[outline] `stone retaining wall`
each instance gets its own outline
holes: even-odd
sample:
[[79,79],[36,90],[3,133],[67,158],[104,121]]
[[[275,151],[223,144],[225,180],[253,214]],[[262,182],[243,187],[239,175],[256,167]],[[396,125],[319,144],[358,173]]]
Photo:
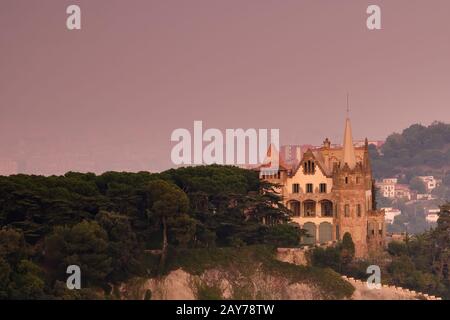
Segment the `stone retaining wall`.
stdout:
[[388,285],[382,285],[380,289],[371,289],[367,287],[367,283],[364,281],[352,278],[353,277],[342,276],[343,279],[351,283],[356,289],[353,297],[354,299],[363,300],[442,300],[442,298],[431,295],[424,293],[411,290],[396,286]]

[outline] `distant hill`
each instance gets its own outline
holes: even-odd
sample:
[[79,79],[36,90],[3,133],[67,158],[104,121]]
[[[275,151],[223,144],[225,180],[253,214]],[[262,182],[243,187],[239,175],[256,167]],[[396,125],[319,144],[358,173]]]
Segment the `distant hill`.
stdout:
[[401,133],[394,133],[389,136],[379,152],[374,146],[370,146],[370,152],[374,176],[377,178],[382,178],[389,177],[400,174],[404,174],[408,179],[413,176],[432,174],[443,178],[450,169],[450,124],[439,122],[435,122],[428,126],[424,126],[420,124],[414,124],[407,128]]

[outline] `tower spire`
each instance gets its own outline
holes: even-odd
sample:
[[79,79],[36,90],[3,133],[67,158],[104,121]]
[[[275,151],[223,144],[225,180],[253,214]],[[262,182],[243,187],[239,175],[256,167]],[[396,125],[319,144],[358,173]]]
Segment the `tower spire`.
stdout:
[[351,124],[349,116],[349,105],[348,101],[349,96],[347,92],[347,114],[344,134],[343,149],[343,159],[344,165],[346,162],[350,169],[353,169],[356,165],[356,159],[355,150],[353,144],[352,132],[351,128]]

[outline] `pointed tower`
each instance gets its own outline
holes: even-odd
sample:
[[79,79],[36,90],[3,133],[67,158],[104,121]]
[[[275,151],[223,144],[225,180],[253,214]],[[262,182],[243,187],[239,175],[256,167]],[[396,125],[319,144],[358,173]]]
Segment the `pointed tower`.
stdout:
[[347,117],[346,120],[343,145],[343,159],[344,165],[346,162],[350,169],[353,169],[356,165],[356,161],[355,150],[353,144],[351,125],[349,117]]
[[271,143],[266,153],[266,156],[263,162],[263,165],[269,165],[269,166],[273,164],[276,165],[278,165],[280,160],[280,154],[276,147]]

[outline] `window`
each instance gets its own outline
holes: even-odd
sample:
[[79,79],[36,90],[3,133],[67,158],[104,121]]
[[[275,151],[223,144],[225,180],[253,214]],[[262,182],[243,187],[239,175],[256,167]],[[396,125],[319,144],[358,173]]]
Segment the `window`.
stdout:
[[326,193],[327,191],[327,187],[326,183],[321,183],[320,186],[320,193]]
[[307,217],[315,217],[316,213],[316,204],[314,201],[310,200],[306,200],[304,203],[304,216]]
[[320,202],[321,206],[321,213],[323,217],[333,217],[333,204],[331,201],[327,200],[323,200]]
[[313,185],[312,183],[308,183],[307,185],[306,183],[306,192],[308,193],[312,193],[313,191]]
[[294,216],[300,216],[300,202],[296,201],[293,201],[289,203],[291,211],[292,211]]
[[292,187],[292,193],[299,193],[299,184],[297,183],[295,184],[293,184]]
[[345,177],[345,184],[348,184],[349,182],[349,178],[347,177]]
[[357,204],[356,208],[357,212],[357,216],[360,217],[361,217],[361,204]]
[[349,204],[345,204],[344,209],[344,213],[345,217],[349,217],[350,215],[350,208]]
[[360,184],[360,177],[356,177],[356,184]]
[[303,162],[303,168],[304,174],[314,174],[315,172],[315,165],[314,161],[310,160]]
[[372,224],[374,223],[368,223],[368,227],[369,235],[370,233],[373,237],[375,234],[375,228],[377,227]]

